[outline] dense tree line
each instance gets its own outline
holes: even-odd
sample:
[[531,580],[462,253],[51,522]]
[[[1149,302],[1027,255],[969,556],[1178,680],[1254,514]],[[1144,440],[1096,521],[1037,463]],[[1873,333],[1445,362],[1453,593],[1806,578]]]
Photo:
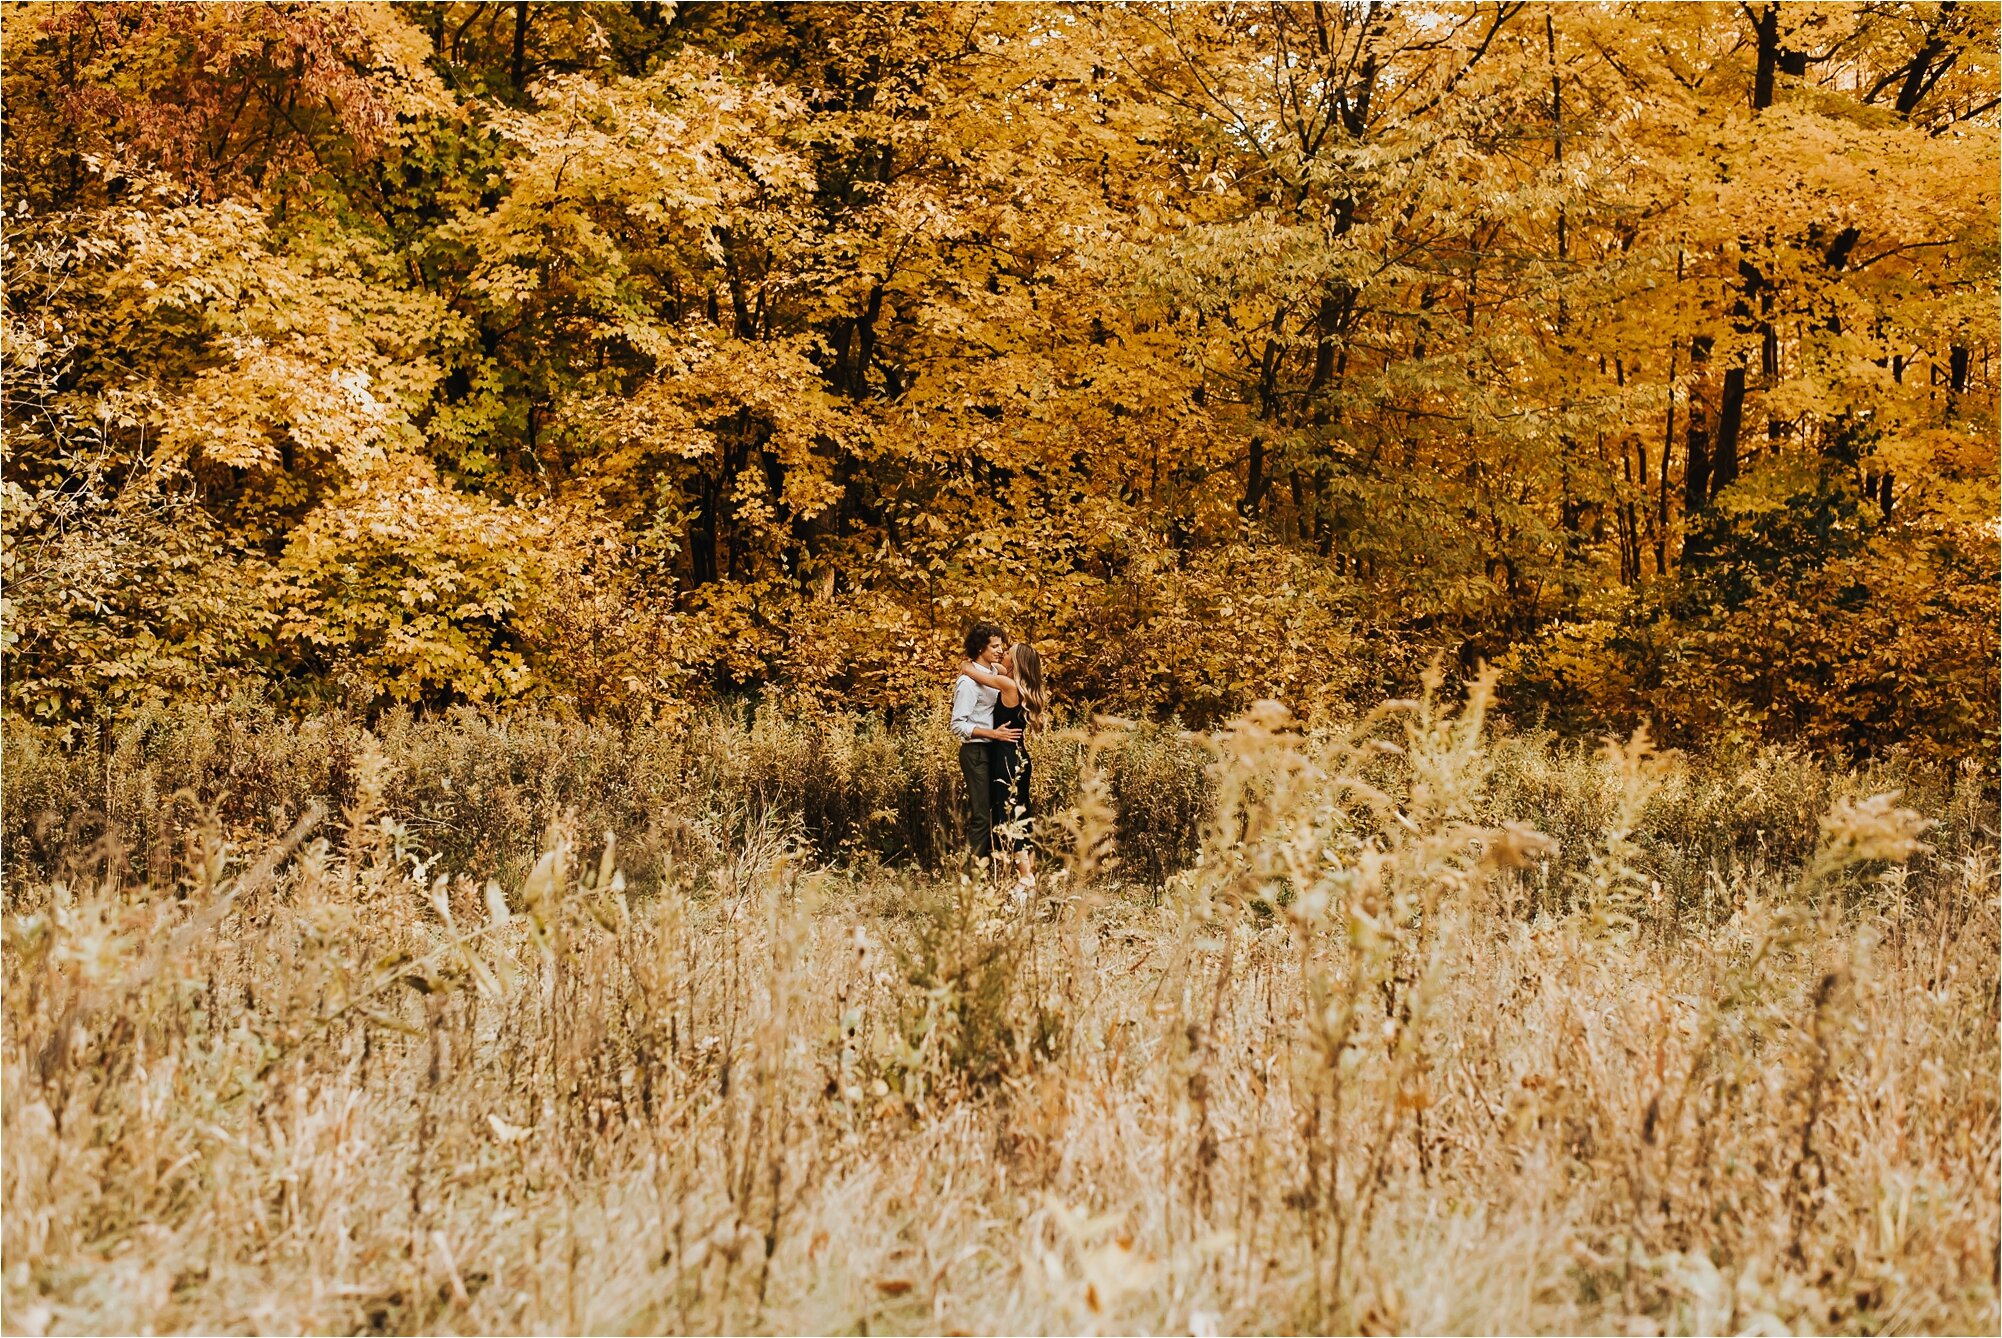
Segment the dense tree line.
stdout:
[[1044,4],[48,4],[17,7],[5,27],[6,709],[62,722],[258,683],[298,703],[559,700],[587,713],[669,713],[707,693],[768,682],[888,708],[923,699],[967,618],[998,615],[1046,644],[1068,698],[1207,719],[1263,694],[1309,707],[1399,687],[1431,652],[1502,662],[1515,710],[1587,727],[1651,717],[1669,734],[1790,736],[1838,749],[1993,753],[1996,706],[1997,23],[1987,5],[1760,3],[1722,5]]

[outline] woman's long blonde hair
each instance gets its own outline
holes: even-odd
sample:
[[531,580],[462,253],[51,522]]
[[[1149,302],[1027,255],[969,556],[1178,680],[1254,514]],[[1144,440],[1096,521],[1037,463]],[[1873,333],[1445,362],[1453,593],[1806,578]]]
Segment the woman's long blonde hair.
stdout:
[[1044,725],[1049,701],[1039,656],[1033,646],[1025,642],[1017,642],[1009,649],[1015,677],[1027,716],[1027,733],[1034,733]]

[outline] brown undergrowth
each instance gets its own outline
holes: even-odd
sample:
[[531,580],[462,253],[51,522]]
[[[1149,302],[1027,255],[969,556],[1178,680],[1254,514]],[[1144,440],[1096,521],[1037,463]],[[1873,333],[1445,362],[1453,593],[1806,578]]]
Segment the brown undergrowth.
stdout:
[[1637,737],[1592,757],[1484,734],[1481,687],[1462,706],[1402,701],[1346,728],[1310,731],[1268,706],[1214,735],[1173,741],[1207,758],[1187,858],[1141,879],[1123,861],[1117,766],[1132,737],[1113,725],[1069,737],[1043,884],[1024,908],[970,878],[816,852],[796,819],[771,806],[710,839],[657,840],[643,887],[604,828],[558,814],[526,866],[471,874],[412,835],[407,763],[365,739],[339,803],[307,798],[261,838],[219,819],[188,824],[158,858],[57,861],[8,885],[5,948],[5,1326],[11,1331],[1670,1331],[1993,1331],[1998,1319],[1997,869],[1978,803],[1941,788],[1923,804],[1834,778],[1811,811],[1719,856],[1701,817],[1799,779],[1786,760],[1756,762],[1729,784]]

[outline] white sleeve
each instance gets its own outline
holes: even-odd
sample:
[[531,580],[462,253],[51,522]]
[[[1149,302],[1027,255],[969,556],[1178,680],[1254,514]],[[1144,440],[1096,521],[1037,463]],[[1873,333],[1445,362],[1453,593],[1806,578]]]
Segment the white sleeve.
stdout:
[[953,697],[950,729],[961,741],[972,741],[972,732],[976,725],[975,714],[978,708],[979,686],[969,677],[962,675],[956,681]]

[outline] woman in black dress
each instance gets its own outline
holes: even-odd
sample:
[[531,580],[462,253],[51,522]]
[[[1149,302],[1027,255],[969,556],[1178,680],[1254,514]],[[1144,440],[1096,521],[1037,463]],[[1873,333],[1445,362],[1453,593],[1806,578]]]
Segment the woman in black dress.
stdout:
[[990,672],[973,663],[963,664],[961,672],[1001,694],[994,711],[994,728],[1017,727],[1024,732],[1020,743],[990,741],[990,798],[996,854],[1007,855],[1015,866],[1018,892],[1034,886],[1034,869],[1031,741],[1043,725],[1048,705],[1039,656],[1031,645],[1016,642],[1005,655],[1000,673]]

